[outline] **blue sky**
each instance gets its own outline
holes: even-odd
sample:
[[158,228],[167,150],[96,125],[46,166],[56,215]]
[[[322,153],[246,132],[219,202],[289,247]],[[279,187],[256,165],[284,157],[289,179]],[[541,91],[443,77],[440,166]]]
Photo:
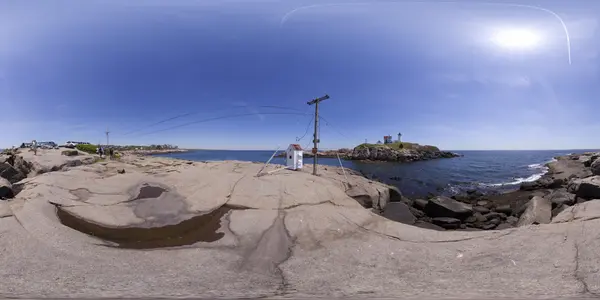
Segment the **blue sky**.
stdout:
[[[329,122],[321,122],[321,148],[353,147],[366,139],[371,143],[402,131],[403,140],[435,145],[448,150],[481,149],[585,149],[600,147],[600,122],[596,105],[600,90],[598,16],[597,1],[522,1],[515,5],[486,4],[481,1],[434,2],[430,1],[210,1],[173,0],[165,1],[79,1],[31,2],[0,1],[0,105],[2,109],[0,147],[7,147],[31,140],[106,142],[104,131],[109,127],[111,143],[122,144],[170,143],[185,147],[220,149],[272,149],[285,146],[305,134],[313,109],[305,102],[328,93],[332,97],[320,105],[320,114]],[[565,31],[560,21],[552,12],[558,14],[568,28],[570,43],[570,62]],[[300,142],[304,146],[311,140],[312,128]],[[198,121],[242,114],[249,115],[204,122]],[[183,114],[189,115],[151,126],[147,126]],[[543,4],[541,8],[521,6]],[[526,32],[525,38],[514,33]]]

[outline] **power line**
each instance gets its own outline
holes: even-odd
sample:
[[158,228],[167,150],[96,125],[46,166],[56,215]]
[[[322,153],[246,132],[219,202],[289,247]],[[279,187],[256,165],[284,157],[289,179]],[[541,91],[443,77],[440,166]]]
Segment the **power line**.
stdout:
[[351,138],[340,132],[333,124],[323,117],[319,116],[319,118],[325,122],[327,126],[332,128],[333,129],[339,134],[344,137],[348,139],[352,139]]
[[307,134],[310,128],[310,126],[314,118],[314,116],[312,116],[307,125],[306,128],[305,132],[302,137],[298,138],[297,137],[297,142],[301,141]]
[[219,120],[224,119],[240,117],[258,115],[304,115],[300,113],[272,112],[260,112],[258,113],[249,113],[229,115],[212,118],[200,120],[183,124],[178,125],[163,129],[153,131],[141,134],[140,136],[161,132],[178,128],[195,124],[202,123]]
[[[184,117],[201,113],[202,112],[193,112],[189,113],[186,113],[174,116],[139,128],[123,133],[123,135],[127,135],[141,131],[148,128],[168,122],[174,120]],[[255,107],[258,108],[271,108],[278,109],[295,111],[302,112],[302,110],[297,109],[289,107],[277,106],[270,105],[258,106],[235,105],[232,107],[243,108]],[[306,114],[306,112],[303,113]]]
[[125,133],[122,135],[128,135],[132,133],[138,132],[150,127],[157,125],[173,120],[187,116],[195,114],[198,114],[196,113],[187,113],[179,115],[163,120],[159,121],[155,123],[145,126],[141,128],[136,129]]

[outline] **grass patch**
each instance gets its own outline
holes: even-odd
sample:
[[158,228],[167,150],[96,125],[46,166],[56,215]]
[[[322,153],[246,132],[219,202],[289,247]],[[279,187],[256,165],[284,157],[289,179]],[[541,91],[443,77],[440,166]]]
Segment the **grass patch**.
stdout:
[[97,146],[89,144],[78,144],[76,147],[77,150],[91,154],[96,154],[97,152]]

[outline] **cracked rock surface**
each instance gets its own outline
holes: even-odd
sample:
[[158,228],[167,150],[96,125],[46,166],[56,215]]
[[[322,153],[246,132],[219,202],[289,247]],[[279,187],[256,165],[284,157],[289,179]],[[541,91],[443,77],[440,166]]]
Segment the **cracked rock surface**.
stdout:
[[[523,298],[593,296],[600,294],[600,251],[600,201],[594,200],[573,206],[560,213],[551,224],[527,226],[499,231],[434,231],[391,221],[371,212],[348,195],[343,173],[335,167],[322,168],[317,178],[308,171],[282,170],[258,177],[254,176],[264,165],[237,161],[188,163],[164,158],[125,156],[123,160],[89,164],[25,179],[20,194],[0,207],[0,297],[298,297],[321,296],[388,297]],[[156,228],[169,233],[177,228],[196,238],[173,247],[119,248],[118,244],[133,234],[151,244]],[[57,209],[73,220],[88,224],[87,230],[116,237],[111,241],[86,234],[62,224]],[[362,186],[370,193],[386,188],[350,172],[348,179],[353,187]],[[207,233],[192,231],[210,227],[213,232],[210,239],[202,239]],[[263,172],[274,170],[280,166],[269,166]]]

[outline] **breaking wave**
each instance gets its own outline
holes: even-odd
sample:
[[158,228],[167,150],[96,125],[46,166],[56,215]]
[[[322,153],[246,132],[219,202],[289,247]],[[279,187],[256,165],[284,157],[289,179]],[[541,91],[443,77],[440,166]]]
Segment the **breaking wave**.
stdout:
[[480,184],[488,187],[498,187],[518,185],[525,182],[532,182],[538,180],[550,170],[546,165],[549,163],[557,161],[554,158],[549,161],[541,163],[527,165],[527,168],[531,170],[538,170],[540,171],[527,177],[515,177],[512,181],[499,183],[487,184]]

